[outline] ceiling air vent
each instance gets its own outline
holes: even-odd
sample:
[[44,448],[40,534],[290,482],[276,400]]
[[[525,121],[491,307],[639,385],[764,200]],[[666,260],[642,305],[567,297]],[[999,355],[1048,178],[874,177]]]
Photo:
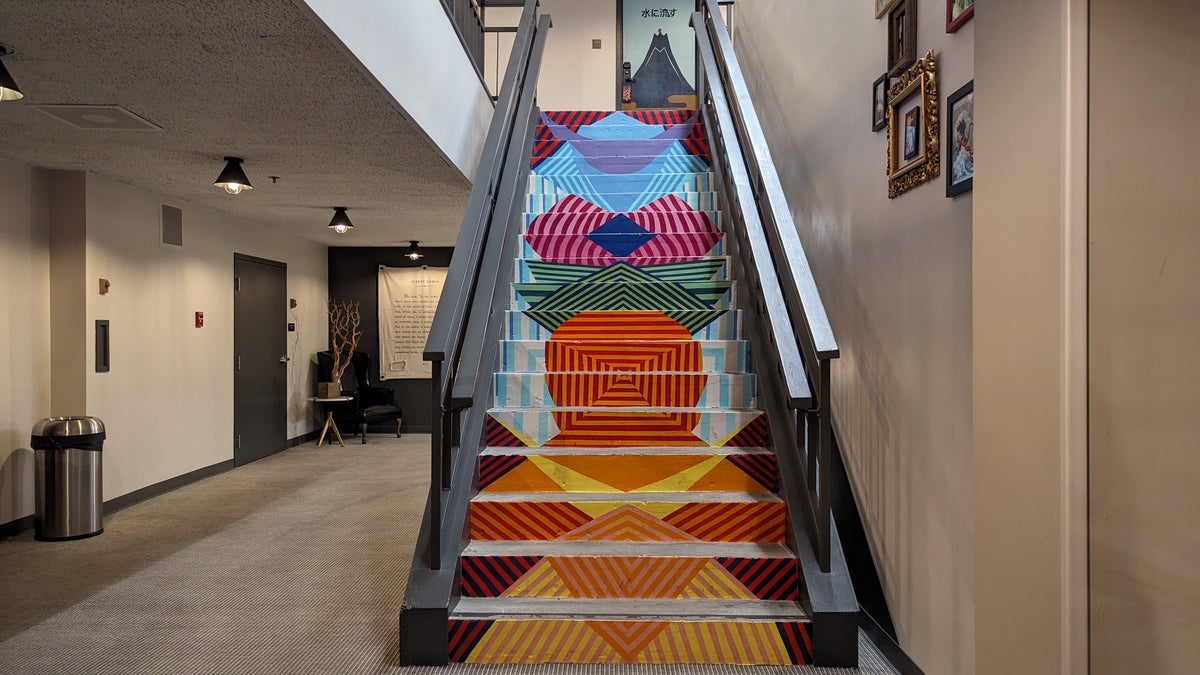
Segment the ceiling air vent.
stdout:
[[117,105],[82,105],[57,104],[53,105],[39,105],[31,106],[44,113],[76,128],[88,130],[162,130],[158,126]]

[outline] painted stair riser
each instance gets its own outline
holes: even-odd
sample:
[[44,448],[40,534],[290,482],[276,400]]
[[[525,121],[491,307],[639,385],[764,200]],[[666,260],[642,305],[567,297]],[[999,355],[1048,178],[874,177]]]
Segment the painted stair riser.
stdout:
[[494,408],[489,410],[485,428],[486,444],[510,447],[647,447],[667,445],[698,447],[741,447],[765,445],[769,434],[765,419],[758,410],[683,408],[623,409],[578,407],[530,409],[516,408]]
[[[710,316],[712,312],[678,312],[673,314],[683,325],[700,325],[692,333],[693,339],[703,341],[726,340],[738,340],[741,336],[742,310],[733,310],[722,313],[719,317],[705,323],[701,321]],[[521,340],[542,341],[551,340],[554,331],[525,312],[506,311],[506,327],[505,336],[507,340]],[[614,336],[614,340],[629,341],[638,339],[636,335],[627,332]],[[613,322],[619,325],[621,321],[621,312],[598,312],[594,314],[612,314]],[[698,320],[689,319],[694,315]]]
[[541,663],[594,664],[688,664],[801,665],[811,662],[812,646],[811,629],[808,621],[758,621],[736,620],[710,621],[663,621],[509,618],[493,619],[452,619],[450,623],[450,660],[454,662],[534,664]]
[[[591,265],[555,264],[517,258],[515,262],[513,283],[567,283],[579,281],[602,271],[603,267]],[[730,281],[729,272],[729,258],[711,258],[702,260],[681,263],[677,262],[658,265],[643,265],[639,268],[644,272],[664,281],[693,281],[697,280]]]
[[[586,378],[601,377],[597,382],[550,376],[540,373],[497,373],[495,377],[495,389],[494,406],[499,407],[522,407],[531,408],[554,407],[565,403],[555,401],[551,389],[559,390],[565,385],[592,385],[604,391],[619,385],[627,385],[637,392],[665,390],[678,384],[678,373],[625,375],[609,372],[605,373],[573,373],[567,375],[580,375]],[[754,374],[709,373],[698,375],[705,378],[700,398],[694,403],[695,407],[714,408],[756,408]],[[620,398],[593,400],[593,406],[617,405]]]
[[482,556],[465,554],[462,558],[461,592],[464,597],[554,598],[568,600],[573,598],[678,599],[800,601],[797,564],[794,558],[666,557],[652,556]]
[[513,284],[510,293],[510,309],[522,311],[532,309],[540,309],[539,305],[549,298],[555,298],[554,311],[604,311],[625,309],[656,310],[692,310],[705,307],[717,310],[736,309],[735,281],[668,282],[586,282],[565,284],[527,283]]
[[[648,195],[652,190],[656,195],[693,192],[698,193],[715,191],[715,183],[712,172],[695,172],[691,173],[659,174],[650,176],[624,175],[603,177],[604,197],[606,201],[614,201],[618,195]],[[550,194],[575,187],[565,176],[548,176],[535,173],[530,176],[527,188],[527,194],[546,193]],[[576,191],[571,192],[587,199],[586,191]]]
[[778,489],[776,458],[770,454],[727,454],[718,450],[707,454],[648,455],[614,454],[545,455],[536,454],[481,455],[479,459],[477,480],[480,493],[492,494],[513,493],[671,493],[712,492],[770,494]]
[[724,237],[717,238],[701,233],[687,234],[661,235],[647,245],[627,255],[615,255],[588,238],[585,243],[577,241],[583,237],[572,235],[539,235],[531,242],[531,235],[523,235],[519,257],[525,259],[599,266],[608,266],[619,261],[640,266],[669,262],[692,261],[726,256]]
[[722,213],[718,211],[681,210],[661,211],[653,213],[582,213],[575,211],[560,211],[556,209],[548,213],[526,213],[523,233],[540,232],[559,234],[586,234],[617,217],[624,216],[650,233],[661,234],[725,231],[722,225]]
[[656,342],[652,341],[624,342],[572,342],[551,340],[547,341],[504,341],[500,348],[499,373],[601,373],[618,371],[624,373],[667,372],[702,377],[707,373],[744,373],[750,371],[749,343],[745,341],[700,341]]
[[[526,196],[525,214],[539,214],[544,213],[558,206],[562,212],[576,212],[590,210],[597,205],[585,200],[581,203],[575,202],[575,206],[567,207],[560,206],[563,201],[574,196],[570,191],[560,190],[553,192],[539,192],[531,193]],[[711,212],[716,212],[720,210],[718,193],[712,192],[678,192],[673,195],[689,208],[696,211]],[[618,196],[617,199],[622,202],[634,201],[641,195],[641,191]]]
[[[597,541],[595,531],[602,530],[611,541],[660,541],[666,535],[677,541],[783,543],[785,539],[786,514],[784,504],[779,501],[688,502],[668,501],[639,501],[639,495],[613,495],[613,501],[545,501],[530,499],[495,501],[472,500],[470,507],[470,538],[476,541]],[[656,528],[645,527],[643,523],[610,523],[608,517],[623,510],[640,512],[641,517],[659,521]]]

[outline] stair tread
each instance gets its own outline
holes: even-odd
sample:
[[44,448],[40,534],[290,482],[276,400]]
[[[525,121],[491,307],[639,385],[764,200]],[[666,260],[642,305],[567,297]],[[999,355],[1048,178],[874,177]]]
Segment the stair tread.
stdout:
[[542,455],[555,456],[588,455],[730,455],[774,455],[773,450],[761,447],[739,447],[729,446],[716,448],[704,446],[677,446],[583,447],[487,447],[479,454],[484,455]]
[[647,542],[601,541],[484,541],[472,540],[463,552],[462,556],[559,556],[616,557],[757,558],[789,559],[796,556],[783,544],[759,542]]
[[615,502],[646,503],[782,503],[781,497],[773,493],[763,492],[614,492],[481,492],[472,498],[472,502],[516,502],[520,501],[541,502],[567,502],[571,503],[590,502],[608,503]]
[[469,598],[463,597],[451,613],[451,619],[514,619],[577,618],[581,620],[666,620],[673,621],[738,620],[750,621],[807,620],[808,616],[797,602],[790,601],[749,600],[636,599],[536,598]]

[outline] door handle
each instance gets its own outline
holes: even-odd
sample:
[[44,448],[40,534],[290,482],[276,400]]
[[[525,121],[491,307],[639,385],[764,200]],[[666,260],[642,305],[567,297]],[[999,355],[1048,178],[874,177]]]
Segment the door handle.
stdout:
[[279,357],[279,362],[282,363],[287,363],[290,361],[290,357],[289,357],[285,355]]

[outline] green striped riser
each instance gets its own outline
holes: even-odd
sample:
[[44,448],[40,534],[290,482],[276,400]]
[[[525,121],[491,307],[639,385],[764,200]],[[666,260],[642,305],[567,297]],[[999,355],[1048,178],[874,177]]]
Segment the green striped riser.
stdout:
[[[604,269],[602,266],[564,263],[549,263],[525,259],[515,259],[513,283],[568,283],[581,280]],[[641,270],[662,281],[693,281],[700,280],[729,281],[729,259],[724,257],[703,259],[690,262],[640,266]]]
[[581,298],[584,291],[588,299],[578,301],[584,304],[556,303],[555,311],[568,310],[586,311],[635,308],[612,306],[624,302],[639,304],[636,309],[677,310],[708,308],[726,310],[736,308],[736,281],[706,281],[677,283],[663,282],[635,283],[626,282],[563,284],[546,284],[528,283],[512,284],[509,308],[522,311],[533,308],[550,297],[568,294]]

